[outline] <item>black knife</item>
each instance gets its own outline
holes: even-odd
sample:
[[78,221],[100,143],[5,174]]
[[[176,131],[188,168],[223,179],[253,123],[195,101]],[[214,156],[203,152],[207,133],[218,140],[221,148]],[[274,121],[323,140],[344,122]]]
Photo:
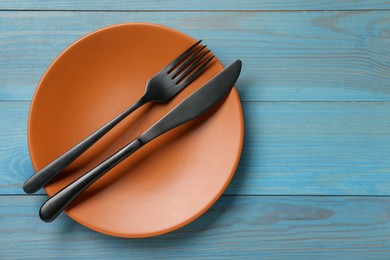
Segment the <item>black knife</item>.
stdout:
[[231,90],[239,76],[241,69],[241,61],[237,60],[209,81],[202,87],[184,100],[150,128],[103,162],[61,190],[43,204],[40,210],[40,218],[46,222],[51,222],[82,192],[107,172],[137,150],[147,143],[166,132],[191,120],[199,116],[221,101]]

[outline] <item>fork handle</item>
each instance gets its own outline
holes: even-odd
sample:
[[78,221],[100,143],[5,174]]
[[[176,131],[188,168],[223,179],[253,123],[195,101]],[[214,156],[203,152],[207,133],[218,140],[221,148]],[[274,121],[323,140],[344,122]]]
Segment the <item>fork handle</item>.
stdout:
[[91,185],[107,172],[126,158],[133,153],[143,146],[144,144],[140,142],[138,138],[137,138],[114,154],[103,162],[94,168],[84,175],[83,175],[73,182],[61,190],[52,197],[47,200],[42,206],[39,213],[41,219],[46,222],[51,222],[74,200],[77,196]]
[[87,137],[79,143],[74,146],[69,150],[43,168],[31,177],[23,184],[23,188],[26,193],[33,193],[37,191],[45,185],[62,171],[70,164],[108,132],[121,121],[130,114],[148,101],[143,97],[135,103],[112,120],[103,126]]

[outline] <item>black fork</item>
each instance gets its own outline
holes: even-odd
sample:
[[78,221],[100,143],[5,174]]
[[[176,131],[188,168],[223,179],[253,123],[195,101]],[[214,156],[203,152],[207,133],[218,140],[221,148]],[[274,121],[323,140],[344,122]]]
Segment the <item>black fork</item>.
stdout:
[[206,46],[201,46],[201,40],[193,45],[160,71],[148,81],[144,95],[135,103],[109,122],[90,135],[43,168],[31,177],[24,183],[23,188],[26,193],[33,193],[37,191],[45,185],[62,171],[115,126],[121,121],[134,111],[143,105],[149,102],[165,103],[171,99],[192,82],[205,70],[207,66],[215,56],[207,57],[207,55],[210,51],[206,50]]

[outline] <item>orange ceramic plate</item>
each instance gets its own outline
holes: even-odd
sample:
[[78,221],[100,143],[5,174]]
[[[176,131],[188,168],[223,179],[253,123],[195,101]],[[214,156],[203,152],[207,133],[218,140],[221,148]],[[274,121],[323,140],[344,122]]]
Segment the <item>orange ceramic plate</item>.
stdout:
[[[243,119],[240,101],[235,88],[218,108],[195,120],[167,133],[148,144],[118,165],[83,193],[66,211],[69,216],[81,224],[99,232],[119,237],[149,237],[172,231],[189,223],[206,211],[222,194],[235,172],[240,156],[243,140]],[[105,28],[89,34],[68,47],[51,65],[41,79],[32,101],[28,125],[28,141],[31,158],[35,171],[40,169],[132,104],[144,93],[147,80],[196,41],[183,33],[160,25],[140,23],[128,23]],[[148,104],[135,112],[117,126],[64,171],[60,176],[44,188],[50,196],[89,170],[147,129],[183,99],[192,93],[224,68],[219,61],[215,60],[203,75],[167,104]]]

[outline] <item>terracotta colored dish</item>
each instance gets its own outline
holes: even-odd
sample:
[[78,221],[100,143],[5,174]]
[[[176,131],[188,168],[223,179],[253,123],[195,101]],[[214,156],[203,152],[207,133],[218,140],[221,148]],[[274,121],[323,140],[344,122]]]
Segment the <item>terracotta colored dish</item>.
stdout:
[[[243,140],[243,119],[240,101],[235,88],[218,108],[197,119],[165,134],[144,147],[118,165],[83,193],[65,212],[78,222],[96,231],[115,236],[136,238],[159,235],[182,227],[201,215],[220,197],[234,174],[240,157]],[[141,23],[129,23],[103,28],[80,39],[59,55],[43,76],[33,97],[28,122],[28,142],[31,159],[35,170],[37,171],[132,104],[144,93],[146,82],[158,71],[196,41],[182,32],[158,25]],[[205,73],[170,102],[166,104],[147,104],[117,126],[64,171],[60,176],[44,188],[50,197],[63,187],[99,163],[152,125],[178,103],[223,69],[219,61],[215,60]]]

